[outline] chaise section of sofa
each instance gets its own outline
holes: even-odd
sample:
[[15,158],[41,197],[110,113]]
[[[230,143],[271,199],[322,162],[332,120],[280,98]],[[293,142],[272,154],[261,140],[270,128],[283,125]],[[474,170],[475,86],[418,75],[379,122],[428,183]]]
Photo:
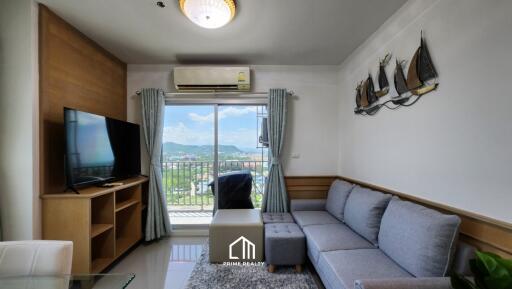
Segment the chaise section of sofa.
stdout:
[[379,249],[358,249],[354,250],[342,250],[322,252],[316,267],[318,273],[324,282],[325,287],[328,289],[342,288],[343,289],[352,289],[356,280],[365,279],[402,278],[409,278],[413,276],[388,257]]
[[[456,245],[460,220],[458,216],[445,215],[434,210],[381,193],[343,182],[332,184],[327,200],[291,200],[292,217],[303,231],[306,237],[307,254],[327,289],[392,289],[450,289],[449,278],[445,277],[451,267]],[[335,206],[328,202],[335,202]]]

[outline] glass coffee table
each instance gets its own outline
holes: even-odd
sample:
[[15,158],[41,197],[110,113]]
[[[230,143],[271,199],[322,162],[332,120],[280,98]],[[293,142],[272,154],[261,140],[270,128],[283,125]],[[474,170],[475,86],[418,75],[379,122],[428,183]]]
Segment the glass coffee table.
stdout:
[[108,274],[62,275],[29,276],[4,277],[0,277],[0,289],[123,289],[127,287],[135,277],[135,274],[131,273],[125,274]]

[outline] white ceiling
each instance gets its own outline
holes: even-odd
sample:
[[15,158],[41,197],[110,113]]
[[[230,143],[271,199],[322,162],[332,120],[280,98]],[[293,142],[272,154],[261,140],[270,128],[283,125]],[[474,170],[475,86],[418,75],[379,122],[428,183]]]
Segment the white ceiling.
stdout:
[[238,0],[237,14],[231,23],[219,29],[209,30],[194,25],[180,12],[177,0],[165,0],[166,8],[158,8],[155,0],[39,0],[92,39],[127,63],[133,64],[166,63],[197,64],[241,64],[326,65],[339,64],[403,4],[407,0]]

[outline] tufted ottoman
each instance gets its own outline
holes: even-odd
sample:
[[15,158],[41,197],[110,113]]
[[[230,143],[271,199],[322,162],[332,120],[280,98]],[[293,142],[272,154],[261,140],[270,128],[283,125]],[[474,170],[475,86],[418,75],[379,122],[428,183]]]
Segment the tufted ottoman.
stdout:
[[219,209],[215,214],[209,228],[209,243],[210,247],[209,254],[209,261],[212,263],[235,262],[263,262],[263,254],[264,228],[260,209]]
[[271,223],[294,223],[293,217],[292,217],[290,213],[271,213],[267,212],[262,214],[263,222],[264,223],[266,224]]
[[294,223],[269,223],[265,225],[265,255],[266,261],[269,266],[268,271],[272,273],[274,272],[277,265],[295,265],[296,271],[301,273],[302,269],[302,265],[305,260],[306,244],[305,237],[301,229]]

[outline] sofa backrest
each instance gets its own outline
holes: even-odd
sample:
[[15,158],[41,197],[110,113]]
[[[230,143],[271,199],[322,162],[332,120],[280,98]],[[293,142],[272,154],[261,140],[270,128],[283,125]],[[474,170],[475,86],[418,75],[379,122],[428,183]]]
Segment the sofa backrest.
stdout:
[[346,201],[348,197],[354,186],[354,185],[344,181],[340,180],[334,180],[329,189],[327,199],[326,206],[326,210],[335,217],[339,220],[343,222],[344,220],[344,212]]
[[346,202],[344,213],[344,221],[349,227],[372,243],[377,246],[379,241],[377,240],[382,216],[392,196],[357,186],[352,189],[352,190]]
[[461,220],[458,216],[452,215],[446,215],[436,211],[414,203],[400,200],[398,197],[393,197],[385,211],[383,216],[378,239],[379,241],[379,247],[383,252],[411,274],[417,277],[440,277],[444,276],[448,273],[456,247],[458,236],[458,231]]

